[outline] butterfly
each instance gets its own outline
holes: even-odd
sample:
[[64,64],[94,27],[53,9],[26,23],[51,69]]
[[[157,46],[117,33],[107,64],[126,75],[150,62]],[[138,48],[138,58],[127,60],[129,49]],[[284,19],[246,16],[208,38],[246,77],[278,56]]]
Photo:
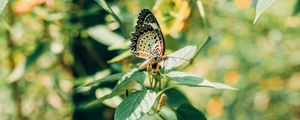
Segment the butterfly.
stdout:
[[146,59],[146,61],[140,65],[138,69],[140,70],[144,69],[149,65],[158,65],[158,63],[168,58],[165,54],[165,41],[162,32],[158,23],[155,17],[151,11],[147,9],[143,9],[139,14],[137,22],[137,24],[135,27],[136,31],[132,33],[133,38],[129,39],[131,40],[131,46],[130,44],[131,52],[134,54],[138,57],[144,59]]

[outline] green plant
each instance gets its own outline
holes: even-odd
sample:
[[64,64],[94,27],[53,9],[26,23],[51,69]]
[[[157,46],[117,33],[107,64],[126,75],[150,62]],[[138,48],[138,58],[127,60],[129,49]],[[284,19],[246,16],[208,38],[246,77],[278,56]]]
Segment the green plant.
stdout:
[[[136,68],[131,69],[128,73],[118,73],[96,81],[93,81],[81,87],[86,87],[104,83],[112,81],[119,80],[116,86],[109,92],[105,95],[94,101],[83,106],[83,108],[87,108],[93,106],[113,97],[126,94],[128,95],[124,99],[117,108],[114,116],[116,120],[125,119],[138,119],[146,117],[149,118],[153,118],[157,117],[167,119],[172,119],[173,116],[169,114],[182,114],[177,110],[171,106],[164,105],[167,98],[160,96],[165,96],[164,91],[182,85],[194,87],[210,87],[220,89],[229,89],[234,90],[236,89],[221,83],[211,82],[201,77],[191,74],[180,71],[174,70],[187,62],[181,59],[171,59],[171,58],[159,63],[163,66],[157,71],[151,69],[149,65],[146,71],[140,70]],[[190,59],[194,57],[196,52],[196,46],[187,46],[169,55],[173,57],[180,58]],[[190,116],[191,118],[196,117],[194,116]],[[185,112],[190,112],[188,111],[182,111]]]
[[[137,0],[131,1],[109,0],[84,1],[72,0],[63,1],[43,0],[0,0],[0,47],[1,51],[0,58],[1,74],[0,72],[1,90],[0,119],[83,119],[87,120],[100,119],[112,119],[115,108],[119,105],[118,112],[131,114],[130,111],[121,109],[120,103],[130,103],[133,99],[151,94],[156,99],[151,108],[142,118],[157,118],[178,119],[205,118],[201,111],[210,119],[222,119],[226,120],[243,119],[299,119],[300,84],[294,84],[299,82],[299,37],[299,22],[300,0],[296,0],[288,2],[275,0],[243,0],[225,1],[193,0],[167,0],[145,1]],[[167,66],[163,66],[158,73],[152,70],[138,71],[131,65],[137,63],[135,57],[130,57],[129,39],[138,10],[147,8],[154,12],[161,24],[166,37],[167,49],[166,53],[169,54],[188,44],[194,44],[203,41],[206,34],[212,37],[209,48],[199,55],[198,60],[193,58],[189,62],[183,61],[184,64],[167,71]],[[179,87],[179,90],[175,89],[181,82],[192,81],[192,76],[185,77],[179,76],[186,66],[190,72],[204,74],[206,78],[238,87],[239,91],[235,92],[211,89],[205,90],[195,88]],[[118,84],[116,88],[112,89],[117,82],[124,79],[129,80]],[[197,46],[197,51],[194,56],[198,55],[202,47]],[[88,82],[89,83],[75,90],[71,89]],[[83,104],[82,108],[94,107],[87,110],[78,109]],[[136,100],[137,105],[147,99]],[[179,75],[170,80],[170,75]],[[76,90],[88,90],[80,93]],[[178,97],[178,91],[184,97]],[[96,101],[87,104],[92,100]]]
[[[178,107],[168,105],[167,100],[167,96],[164,92],[169,89],[179,86],[204,87],[210,87],[220,89],[230,89],[234,90],[236,89],[225,84],[212,82],[192,74],[186,73],[178,70],[183,64],[188,65],[191,63],[210,39],[209,36],[204,43],[197,50],[197,46],[189,45],[174,52],[168,56],[168,59],[165,59],[158,63],[161,67],[152,68],[154,62],[142,63],[143,67],[134,68],[125,73],[118,73],[99,80],[93,81],[78,88],[79,91],[82,88],[101,84],[107,82],[119,80],[115,87],[111,90],[108,88],[99,89],[97,100],[93,101],[82,106],[83,109],[95,106],[101,103],[108,104],[108,106],[118,106],[116,109],[114,117],[116,120],[131,119],[171,119],[184,118],[185,115],[193,118],[202,119],[206,119],[201,112],[194,108],[189,104],[183,104]],[[99,4],[104,8],[121,24],[121,21],[104,1],[99,1]],[[126,50],[125,55],[122,54],[116,57],[117,60],[111,60],[114,61],[119,61],[130,55]],[[113,101],[106,102],[113,99],[120,101],[113,105],[112,105]],[[137,46],[137,40],[133,44]],[[120,96],[124,95],[124,101]],[[147,65],[146,70],[142,70],[146,67],[143,65]],[[155,19],[156,26],[159,26]],[[152,59],[153,56],[149,58],[147,59]],[[158,50],[153,52],[159,52]],[[125,57],[119,57],[124,55]]]

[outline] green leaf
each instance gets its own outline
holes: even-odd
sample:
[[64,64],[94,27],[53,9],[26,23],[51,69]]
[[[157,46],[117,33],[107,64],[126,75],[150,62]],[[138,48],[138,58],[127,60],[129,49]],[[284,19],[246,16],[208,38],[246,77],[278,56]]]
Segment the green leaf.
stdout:
[[124,75],[122,77],[117,84],[113,89],[111,93],[93,101],[81,107],[82,109],[86,109],[97,105],[101,103],[105,100],[109,98],[111,98],[115,96],[120,95],[126,92],[125,91],[125,90],[129,90],[136,89],[134,88],[138,85],[135,83],[143,84],[146,76],[144,71],[138,71],[138,69],[133,69],[129,72],[128,72]]
[[[142,120],[178,120],[175,112],[173,109],[166,105],[167,106],[164,106],[162,110],[159,112],[158,113],[156,109],[153,109],[154,107],[149,111],[148,110],[148,114],[146,114],[141,118],[139,119]],[[178,99],[177,97],[176,99]],[[154,105],[155,107],[155,104]]]
[[255,18],[253,24],[255,24],[258,19],[263,12],[264,11],[272,4],[277,0],[258,0],[256,7],[256,13]]
[[201,1],[202,0],[197,0],[197,4],[198,8],[201,18],[205,19],[205,13],[203,5]]
[[0,0],[0,16],[2,12],[7,4],[9,0]]
[[[170,107],[166,105],[167,106],[164,106],[160,112],[157,114],[161,114],[159,115],[165,119],[163,120],[167,119],[168,120],[177,120],[176,114],[174,110],[173,111],[171,107],[170,109]],[[176,98],[177,100],[179,99],[177,98]]]
[[187,46],[178,50],[173,53],[167,56],[170,57],[167,60],[160,62],[161,66],[166,70],[170,70],[179,66],[183,64],[188,62],[188,60],[189,60],[193,57],[196,52],[196,46],[192,45],[188,45],[190,46]]
[[102,70],[97,72],[93,75],[88,76],[84,77],[80,77],[75,80],[74,85],[77,86],[79,86],[74,90],[77,92],[83,92],[90,89],[92,86],[100,84],[104,82],[113,82],[120,79],[125,73],[119,73],[111,75],[111,71],[108,69],[104,69]]
[[198,10],[203,22],[204,28],[207,33],[209,33],[208,28],[208,20],[206,18],[205,12],[202,1],[201,0],[197,0],[197,3],[196,1],[198,8]]
[[121,79],[122,77],[125,73],[116,73],[118,74],[114,74],[104,78],[95,80],[91,82],[84,85],[82,86],[90,86],[98,84],[105,82],[109,82]]
[[127,39],[128,38],[129,38],[127,29],[126,28],[125,24],[123,24],[123,23],[119,17],[118,17],[107,3],[105,0],[94,0],[106,11],[119,23],[121,28],[123,32]]
[[108,14],[115,14],[113,12],[108,5],[105,0],[94,0],[106,11],[110,13]]
[[173,71],[166,74],[169,78],[176,81],[178,85],[185,85],[197,87],[210,87],[218,89],[227,89],[236,90],[236,88],[231,87],[228,85],[222,83],[212,82],[209,81],[203,78],[196,76],[195,75],[183,72],[175,71]]
[[[120,96],[115,96],[109,99],[104,100],[103,103],[104,104],[112,108],[117,108],[117,106],[121,103],[122,99]],[[95,92],[96,98],[101,98],[106,95],[110,94],[112,92],[111,88],[98,88]]]
[[110,46],[123,44],[124,46],[125,40],[122,36],[121,36],[115,33],[110,30],[105,26],[101,25],[99,25],[89,28],[87,32],[88,32],[89,36],[90,36],[99,42],[105,45]]
[[134,119],[134,120],[139,119],[145,115],[151,108],[153,105],[156,99],[156,95],[157,96],[155,92],[148,90],[144,90],[132,94],[122,101],[122,102],[118,107],[116,110],[114,117],[115,120],[119,120]]
[[[189,102],[189,101],[185,95],[179,90],[174,88],[170,89],[169,89],[164,92],[166,95],[167,93],[168,98],[167,101],[168,105],[172,106],[173,108],[177,108],[182,104],[188,102]],[[176,99],[179,98],[181,99]]]
[[136,82],[140,84],[143,84],[146,77],[145,73],[144,71],[140,71],[137,69],[132,69],[132,70],[125,74],[121,79],[121,81],[120,79],[115,87],[114,87],[112,92],[118,91],[121,90],[132,89],[132,84],[133,86]]
[[177,116],[180,120],[207,120],[207,119],[203,113],[195,108],[191,105],[187,103],[186,103],[184,104],[183,104],[176,110]]
[[12,82],[19,80],[24,74],[26,69],[28,69],[32,64],[36,62],[36,61],[39,57],[40,56],[41,56],[44,51],[44,49],[46,45],[46,43],[40,42],[32,53],[22,62],[17,65],[17,66],[11,73],[8,77],[8,79],[11,83]]
[[298,0],[295,6],[293,14],[294,15],[298,14],[300,11],[300,0]]
[[131,50],[128,50],[119,55],[115,57],[108,61],[108,63],[112,63],[117,62],[126,58],[132,55],[130,51]]
[[131,41],[128,41],[123,44],[115,44],[109,47],[108,46],[108,50],[117,50],[128,49],[130,45]]

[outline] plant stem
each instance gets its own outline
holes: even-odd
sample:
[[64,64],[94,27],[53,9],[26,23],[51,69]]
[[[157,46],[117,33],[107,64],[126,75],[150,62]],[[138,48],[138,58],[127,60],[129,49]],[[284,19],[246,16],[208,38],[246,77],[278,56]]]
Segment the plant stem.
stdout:
[[149,70],[149,66],[147,66],[148,77],[151,90],[152,88],[153,81],[152,78],[154,77],[151,77],[152,75],[150,71]]
[[194,60],[204,48],[208,43],[211,39],[211,38],[209,35],[203,43],[202,41],[202,44],[200,46],[198,50],[195,54],[196,55],[192,57],[194,58],[192,58],[190,64],[193,63]]

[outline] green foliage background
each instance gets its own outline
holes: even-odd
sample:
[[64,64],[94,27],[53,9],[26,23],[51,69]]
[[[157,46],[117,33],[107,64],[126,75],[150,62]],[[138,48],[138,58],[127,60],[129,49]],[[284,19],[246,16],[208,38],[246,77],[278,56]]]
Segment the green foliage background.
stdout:
[[[127,71],[141,61],[128,52],[129,46],[130,32],[134,31],[135,22],[141,9],[147,8],[153,11],[162,28],[166,41],[167,50],[165,54],[169,54],[178,49],[190,44],[200,44],[210,35],[212,39],[201,53],[185,71],[204,77],[212,81],[225,83],[240,89],[237,91],[219,90],[207,88],[180,87],[169,96],[170,105],[179,99],[175,95],[183,93],[186,98],[182,98],[183,101],[190,101],[195,108],[203,112],[208,119],[236,120],[245,119],[266,119],[283,120],[287,119],[300,120],[300,33],[299,0],[277,1],[265,11],[255,24],[253,24],[256,0],[202,0],[205,13],[205,18],[199,14],[199,7],[196,0],[149,0],[145,1],[139,0],[109,0],[105,2],[101,0],[97,1],[71,0],[43,0],[39,3],[28,0],[15,1],[11,0],[2,11],[0,18],[0,102],[0,119],[83,119],[87,120],[100,119],[112,119],[114,112],[114,107],[102,104],[89,109],[80,109],[80,106],[96,99],[99,88],[111,88],[115,85],[116,81],[78,90],[77,87],[86,83],[106,77],[111,74]],[[121,54],[118,58],[112,59]]]

